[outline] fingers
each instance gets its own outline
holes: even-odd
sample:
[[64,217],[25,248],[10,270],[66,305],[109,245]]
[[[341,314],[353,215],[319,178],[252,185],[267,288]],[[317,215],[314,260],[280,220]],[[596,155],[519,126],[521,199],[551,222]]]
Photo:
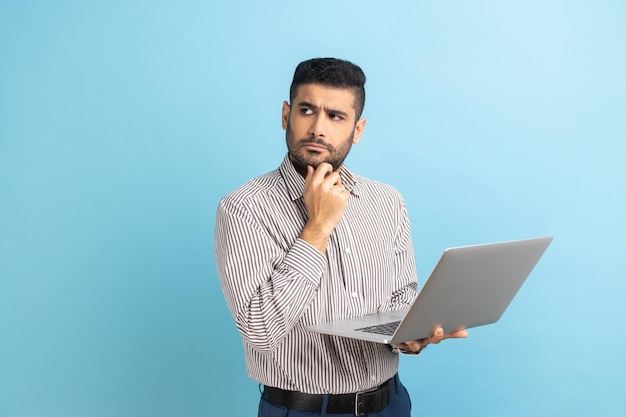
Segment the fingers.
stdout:
[[451,338],[467,338],[468,334],[467,330],[463,329],[461,329],[453,332],[449,333],[444,336],[444,339]]
[[300,237],[320,249],[326,247],[328,238],[341,218],[349,200],[349,193],[342,183],[339,170],[333,172],[332,164],[322,163],[315,168],[308,165],[303,194],[304,203],[307,211],[308,218]]
[[316,176],[322,179],[326,177],[328,174],[333,172],[333,169],[331,164],[324,162],[322,162],[315,168],[312,167]]
[[430,337],[418,340],[411,341],[407,341],[396,345],[399,349],[407,351],[418,352],[425,348],[429,344],[439,344],[443,340],[451,338],[465,338],[468,336],[468,332],[464,329],[460,329],[449,333],[444,333],[444,331],[441,327],[437,327],[433,333]]
[[441,327],[437,327],[439,328],[436,328],[431,337],[427,338],[427,344],[439,344],[445,337],[443,329]]
[[313,183],[320,184],[326,182],[331,185],[341,185],[341,178],[338,171],[333,171],[333,168],[331,164],[324,162],[319,165],[315,168],[309,165],[307,167],[307,175],[304,183]]
[[305,179],[305,183],[309,183],[311,180],[315,171],[315,170],[311,165],[307,165],[307,174]]
[[407,352],[420,352],[423,348],[421,341],[406,341],[408,342],[396,344],[395,346],[402,351]]
[[317,197],[325,196],[324,199],[332,198],[326,202],[332,204],[333,201],[340,203],[342,210],[347,202],[348,196],[348,192],[342,183],[339,171],[333,171],[332,165],[328,163],[321,163],[316,169],[311,166],[307,166],[307,175],[305,179],[305,205],[309,202],[311,202],[310,195],[317,195]]
[[438,327],[433,334],[433,336],[428,339],[433,339],[432,343],[438,343],[445,339],[454,338],[467,338],[468,334],[467,330],[463,329],[459,329],[445,334],[442,328]]

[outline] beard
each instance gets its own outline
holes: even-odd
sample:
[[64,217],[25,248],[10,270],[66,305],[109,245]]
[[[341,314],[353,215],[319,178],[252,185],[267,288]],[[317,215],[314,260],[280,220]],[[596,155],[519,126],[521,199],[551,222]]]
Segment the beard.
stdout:
[[[299,169],[306,173],[306,167],[310,164],[313,168],[317,168],[320,164],[325,162],[331,164],[334,172],[341,167],[351,148],[355,131],[353,129],[350,135],[336,148],[322,139],[313,137],[296,139],[288,121],[286,131],[286,141],[288,149],[288,153],[291,160]],[[319,144],[326,148],[328,155],[324,155],[304,149],[306,144]]]

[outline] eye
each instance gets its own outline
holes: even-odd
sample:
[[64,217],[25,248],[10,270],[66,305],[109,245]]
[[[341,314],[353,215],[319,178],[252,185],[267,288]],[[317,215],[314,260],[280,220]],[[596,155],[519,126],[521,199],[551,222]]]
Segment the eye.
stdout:
[[332,120],[338,121],[343,120],[343,117],[341,115],[334,113],[332,113],[329,115]]
[[301,113],[305,115],[309,115],[313,114],[313,110],[309,108],[302,108],[301,111]]

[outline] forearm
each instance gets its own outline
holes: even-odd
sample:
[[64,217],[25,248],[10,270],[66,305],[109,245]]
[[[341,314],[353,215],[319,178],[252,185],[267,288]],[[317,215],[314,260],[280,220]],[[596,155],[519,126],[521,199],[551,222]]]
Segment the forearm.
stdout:
[[414,259],[412,250],[408,252],[400,254],[396,254],[395,265],[396,269],[394,290],[391,296],[387,301],[380,309],[382,311],[388,311],[406,308],[411,306],[417,294],[417,277]]
[[219,277],[226,300],[239,330],[244,338],[257,349],[263,351],[272,350],[284,338],[297,322],[314,298],[323,272],[326,267],[326,257],[304,240],[295,238],[290,248],[280,245],[264,233],[262,228],[243,212],[231,211],[221,208],[218,212],[216,224],[215,253]]
[[410,226],[405,206],[402,200],[399,212],[399,220],[394,239],[394,291],[386,304],[380,310],[395,310],[409,307],[413,302],[417,294],[417,274],[415,260],[414,250],[411,237]]
[[298,239],[281,264],[271,272],[269,279],[264,277],[260,279],[253,277],[247,277],[258,285],[249,289],[248,293],[236,298],[236,310],[235,319],[237,326],[243,337],[257,349],[263,351],[273,350],[291,330],[307,309],[316,295],[322,273],[325,268],[325,259],[305,242]]

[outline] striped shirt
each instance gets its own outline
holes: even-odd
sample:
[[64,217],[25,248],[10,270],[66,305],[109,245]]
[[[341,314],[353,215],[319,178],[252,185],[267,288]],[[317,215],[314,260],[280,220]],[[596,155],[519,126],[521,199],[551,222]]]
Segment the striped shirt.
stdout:
[[286,156],[278,169],[250,181],[221,200],[217,212],[215,239],[215,256],[223,293],[243,340],[248,376],[265,385],[299,392],[340,394],[367,390],[380,384],[394,375],[398,368],[398,356],[386,345],[309,332],[304,329],[309,324],[408,307],[416,295],[417,279],[408,218],[404,201],[398,191],[389,186],[354,174],[343,165],[340,174],[343,185],[351,194],[341,219],[330,236],[325,255],[298,237],[307,219],[303,198],[304,180]]

